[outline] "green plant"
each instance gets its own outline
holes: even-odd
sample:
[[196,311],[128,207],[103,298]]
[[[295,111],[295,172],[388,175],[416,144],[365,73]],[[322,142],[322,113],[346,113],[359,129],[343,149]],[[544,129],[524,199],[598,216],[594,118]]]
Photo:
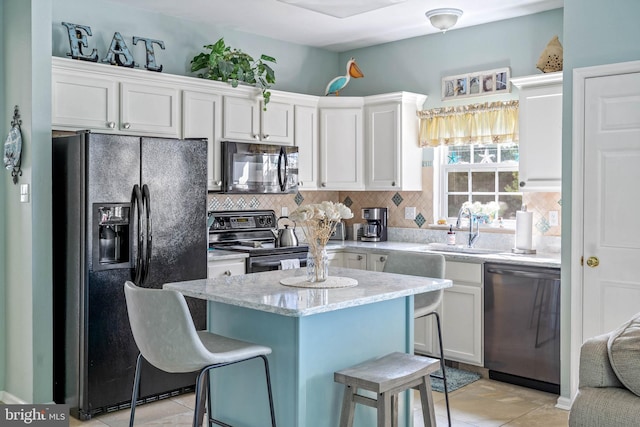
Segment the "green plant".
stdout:
[[254,60],[254,58],[238,49],[233,49],[225,44],[224,39],[220,38],[215,44],[203,46],[210,52],[203,52],[194,57],[191,63],[191,71],[195,72],[204,69],[204,73],[197,74],[199,77],[231,83],[232,87],[237,87],[240,81],[252,85],[261,90],[263,95],[265,110],[271,95],[268,89],[275,83],[275,72],[267,63],[276,63],[275,58],[262,54],[258,60]]

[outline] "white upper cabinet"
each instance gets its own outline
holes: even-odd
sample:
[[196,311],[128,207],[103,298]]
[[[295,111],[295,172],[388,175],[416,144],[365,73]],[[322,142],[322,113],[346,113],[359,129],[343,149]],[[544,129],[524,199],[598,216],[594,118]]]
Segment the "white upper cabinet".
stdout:
[[57,58],[52,58],[52,125],[58,129],[89,129],[102,132],[156,136],[179,137],[181,132],[180,121],[180,91],[169,78],[149,79],[151,72],[140,70],[119,70],[111,66]]
[[275,101],[272,96],[271,101],[267,104],[266,109],[260,108],[261,117],[260,128],[261,130],[260,137],[262,141],[266,142],[290,145],[294,145],[294,105],[291,103]]
[[422,150],[418,144],[418,119],[415,113],[424,106],[427,96],[401,92],[375,96],[365,97],[365,145],[364,149],[366,162],[365,169],[365,186],[367,190],[373,190],[422,191]]
[[265,111],[256,97],[246,97],[224,96],[224,138],[232,140],[243,140],[257,142],[289,145],[293,145],[294,139],[294,104],[272,100],[268,103]]
[[115,130],[119,119],[119,101],[118,84],[114,79],[82,75],[74,71],[66,70],[58,70],[54,67],[52,86],[52,125],[80,129]]
[[120,130],[131,132],[147,134],[153,133],[173,137],[180,137],[180,130],[179,114],[180,108],[180,92],[178,88],[143,84],[139,82],[121,82],[120,87]]
[[364,182],[363,121],[362,98],[321,98],[319,106],[320,114],[320,128],[319,132],[320,142],[320,186],[322,190],[364,190]]
[[513,85],[519,88],[519,183],[521,191],[561,191],[562,113],[562,72],[558,72],[510,79]]
[[295,144],[298,148],[299,190],[314,190],[318,188],[319,166],[318,129],[318,117],[317,100],[313,105],[295,105],[294,110],[294,138]]
[[221,189],[221,150],[222,128],[222,96],[213,92],[184,90],[183,95],[183,138],[201,138],[206,137],[208,140],[208,157],[207,161],[208,169],[208,173],[207,186],[209,191],[216,191]]

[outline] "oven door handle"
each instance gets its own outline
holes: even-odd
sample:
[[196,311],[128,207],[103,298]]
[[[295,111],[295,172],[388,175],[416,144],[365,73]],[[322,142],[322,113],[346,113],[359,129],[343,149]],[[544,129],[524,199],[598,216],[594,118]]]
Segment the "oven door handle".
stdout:
[[[273,261],[261,262],[259,261],[251,262],[251,266],[260,267],[281,267],[281,263],[279,259],[278,261]],[[306,267],[306,259],[300,259],[300,267]]]

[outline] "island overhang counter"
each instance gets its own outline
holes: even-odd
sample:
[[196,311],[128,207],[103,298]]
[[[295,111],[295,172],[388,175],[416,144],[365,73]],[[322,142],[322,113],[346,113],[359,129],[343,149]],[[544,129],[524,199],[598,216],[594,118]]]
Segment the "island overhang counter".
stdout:
[[[272,347],[269,359],[277,422],[279,427],[333,427],[338,425],[343,387],[332,380],[335,371],[396,351],[413,353],[413,295],[453,286],[451,280],[331,267],[329,276],[356,279],[357,286],[325,289],[322,284],[312,288],[286,286],[279,283],[283,279],[306,275],[305,269],[281,270],[212,279],[205,279],[164,284],[164,288],[177,290],[186,296],[208,300],[208,328],[212,332]],[[213,410],[215,417],[235,426],[268,426],[269,415],[266,382],[261,362],[256,360],[213,371],[212,392],[214,396]],[[358,405],[354,426],[375,426],[375,410]],[[400,396],[400,426],[410,426],[410,399]]]

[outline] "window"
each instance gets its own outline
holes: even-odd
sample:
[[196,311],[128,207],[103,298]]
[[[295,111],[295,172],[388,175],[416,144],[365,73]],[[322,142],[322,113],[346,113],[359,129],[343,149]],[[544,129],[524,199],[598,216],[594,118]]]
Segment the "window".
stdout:
[[439,210],[437,218],[446,217],[450,221],[457,218],[459,210],[464,202],[479,202],[483,204],[495,201],[499,204],[500,210],[498,216],[506,221],[515,220],[516,211],[520,209],[522,204],[522,194],[519,190],[518,181],[518,145],[513,143],[443,146],[436,148],[434,165],[439,165],[438,179],[434,181],[435,193],[440,195]]

